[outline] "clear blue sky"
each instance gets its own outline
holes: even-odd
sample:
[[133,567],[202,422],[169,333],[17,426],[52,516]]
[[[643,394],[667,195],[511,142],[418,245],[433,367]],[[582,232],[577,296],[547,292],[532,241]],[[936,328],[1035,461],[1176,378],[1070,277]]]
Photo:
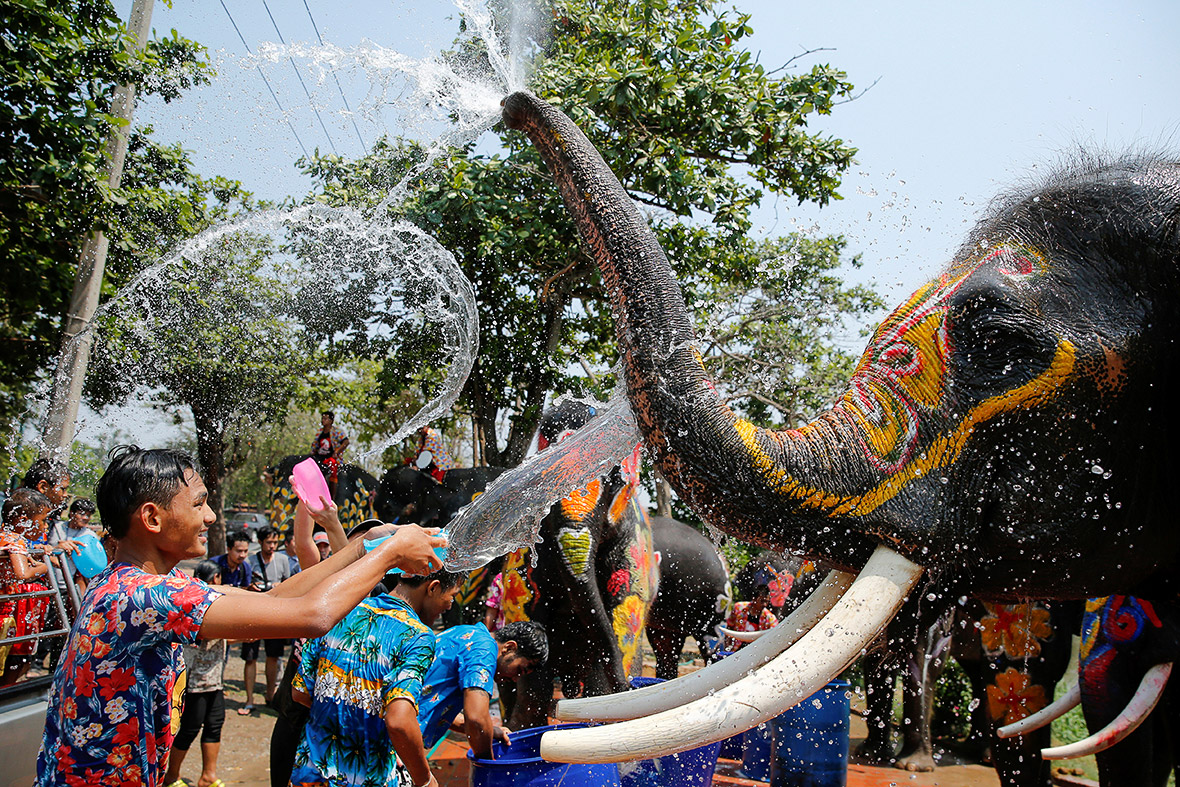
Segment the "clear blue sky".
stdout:
[[[825,209],[797,208],[791,200],[769,200],[757,217],[764,231],[779,232],[815,225],[824,233],[847,233],[852,251],[864,254],[865,270],[895,301],[938,269],[949,257],[983,205],[1000,188],[1043,167],[1076,143],[1119,149],[1133,143],[1179,150],[1180,136],[1180,4],[1169,0],[1048,2],[992,0],[986,3],[938,2],[796,2],[739,0],[737,7],[753,15],[753,48],[771,68],[806,49],[827,48],[800,61],[831,63],[846,70],[858,90],[873,87],[817,126],[859,147],[858,163],[841,188],[846,199]],[[208,46],[222,62],[218,82],[166,107],[146,101],[136,120],[153,122],[164,138],[178,140],[193,152],[200,172],[237,176],[261,196],[280,197],[307,189],[291,165],[301,152],[256,70],[241,68],[242,44],[219,0],[175,0],[172,10],[157,1],[153,25],[161,34],[173,27]],[[457,11],[447,0],[337,2],[306,0],[325,41],[347,49],[367,41],[418,58],[449,43],[456,29]],[[278,63],[267,69],[292,124],[307,147],[331,148],[288,64]],[[335,146],[344,155],[357,155],[362,149],[332,81],[300,61]],[[279,40],[261,0],[224,0],[250,48]],[[318,43],[303,0],[267,0],[286,42]],[[415,119],[384,112],[379,118],[361,118],[357,124],[367,144],[382,132],[406,133]],[[338,76],[354,109],[375,92],[364,74],[352,69]],[[117,9],[126,18],[131,0],[118,0]]]

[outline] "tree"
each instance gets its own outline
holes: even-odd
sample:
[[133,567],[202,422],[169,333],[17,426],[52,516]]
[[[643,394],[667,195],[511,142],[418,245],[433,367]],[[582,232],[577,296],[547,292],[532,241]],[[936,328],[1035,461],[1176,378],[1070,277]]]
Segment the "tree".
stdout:
[[[81,238],[92,229],[101,228],[112,234],[112,244],[123,244],[125,273],[144,264],[131,262],[132,247],[117,225],[120,214],[134,213],[143,200],[152,201],[160,196],[131,187],[110,191],[101,175],[102,151],[112,119],[105,113],[116,85],[137,81],[142,93],[159,95],[168,102],[196,83],[207,81],[210,71],[200,46],[176,34],[151,41],[146,51],[133,54],[124,46],[125,29],[108,0],[0,0],[0,243],[5,249],[0,272],[6,282],[21,282],[21,287],[8,287],[0,298],[0,426],[6,427],[22,410],[29,387],[44,374],[57,350],[62,316],[73,284]],[[145,159],[129,160],[127,170],[130,176]],[[141,134],[141,155],[148,146]]]
[[208,534],[211,555],[224,551],[224,524],[221,518],[223,481],[246,458],[247,441],[259,423],[281,423],[302,383],[321,368],[321,354],[291,313],[289,296],[271,238],[240,229],[209,237],[197,253],[179,255],[139,277],[95,316],[100,336],[87,381],[89,395],[96,404],[122,402],[134,396],[181,419],[186,408],[191,413],[195,429],[197,457],[217,521]]
[[[588,134],[631,195],[651,210],[651,219],[692,304],[709,302],[719,284],[756,268],[763,252],[746,238],[751,208],[769,191],[822,202],[835,197],[840,174],[850,165],[854,150],[840,141],[807,132],[809,117],[826,113],[852,90],[841,71],[818,65],[798,75],[784,68],[767,71],[741,43],[752,31],[748,15],[719,10],[713,0],[618,2],[563,0],[552,5],[556,31],[536,61],[534,91],[565,110]],[[400,211],[429,230],[454,254],[479,295],[480,353],[461,398],[487,464],[513,465],[525,455],[548,391],[605,393],[606,379],[597,387],[570,371],[580,365],[609,366],[614,356],[613,331],[597,272],[580,247],[574,229],[539,157],[523,137],[500,129],[501,154],[484,154],[469,145],[443,158]],[[320,155],[303,164],[319,185],[311,198],[331,204],[373,205],[413,161],[417,146],[400,141],[384,141],[358,162]],[[461,39],[452,57],[476,61],[483,55],[478,40]],[[388,389],[397,391],[404,368],[386,367]],[[509,425],[506,444],[501,447],[494,436],[506,412]],[[403,361],[421,368],[422,358],[405,355]]]

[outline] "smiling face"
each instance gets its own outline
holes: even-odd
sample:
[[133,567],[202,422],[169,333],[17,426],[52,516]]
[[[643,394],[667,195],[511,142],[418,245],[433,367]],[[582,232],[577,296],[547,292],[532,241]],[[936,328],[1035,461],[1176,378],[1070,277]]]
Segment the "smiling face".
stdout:
[[185,484],[180,485],[175,495],[167,507],[160,510],[159,546],[161,551],[175,555],[183,555],[183,559],[205,556],[208,527],[217,519],[208,502],[208,491],[201,477],[195,471],[189,470],[185,474]]

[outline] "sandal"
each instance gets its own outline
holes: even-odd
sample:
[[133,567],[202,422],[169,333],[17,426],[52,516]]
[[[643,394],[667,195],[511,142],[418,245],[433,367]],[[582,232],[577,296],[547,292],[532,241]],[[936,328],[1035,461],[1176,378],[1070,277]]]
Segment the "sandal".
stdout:
[[209,784],[208,787],[226,787],[224,781],[219,778]]
[[252,714],[254,710],[254,704],[249,704],[241,707],[237,709],[237,714],[241,716],[247,716]]
[[[185,780],[181,778],[165,786],[166,787],[189,787],[188,783]],[[214,787],[211,784],[210,787]]]

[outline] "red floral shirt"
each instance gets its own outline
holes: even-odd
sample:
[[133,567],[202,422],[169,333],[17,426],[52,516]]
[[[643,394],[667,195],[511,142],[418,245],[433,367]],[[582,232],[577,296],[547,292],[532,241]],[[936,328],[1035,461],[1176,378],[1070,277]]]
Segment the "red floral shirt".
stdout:
[[125,563],[111,566],[92,581],[71,631],[53,680],[43,740],[38,759],[38,785],[144,785],[155,787],[161,783],[168,753],[179,722],[185,680],[182,644],[195,642],[208,605],[221,595],[217,590],[176,570],[167,575],[152,574]]
[[[725,623],[725,627],[733,631],[746,632],[760,631],[772,628],[777,624],[777,619],[774,614],[769,608],[764,606],[759,617],[756,621],[750,619],[749,607],[751,602],[739,602],[734,604],[732,610]],[[739,649],[747,643],[726,636],[724,649],[731,652]]]

